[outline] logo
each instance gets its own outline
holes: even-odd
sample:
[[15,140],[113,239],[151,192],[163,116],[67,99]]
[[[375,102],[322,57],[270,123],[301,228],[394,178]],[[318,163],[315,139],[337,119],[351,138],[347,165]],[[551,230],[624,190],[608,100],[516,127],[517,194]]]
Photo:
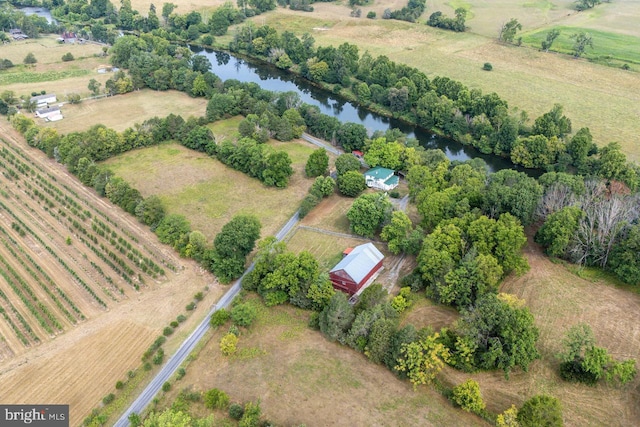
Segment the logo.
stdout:
[[0,426],[5,427],[29,426],[40,427],[69,427],[69,405],[0,405]]

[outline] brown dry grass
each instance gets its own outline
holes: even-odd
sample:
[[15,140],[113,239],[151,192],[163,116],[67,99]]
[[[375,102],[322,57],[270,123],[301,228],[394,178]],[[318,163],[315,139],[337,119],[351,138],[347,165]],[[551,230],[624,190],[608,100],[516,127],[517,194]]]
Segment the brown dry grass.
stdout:
[[[371,363],[362,355],[341,345],[327,341],[319,332],[308,329],[306,325],[309,313],[292,307],[261,308],[257,323],[241,335],[237,355],[229,358],[222,357],[218,343],[224,330],[215,331],[196,359],[187,366],[187,376],[177,382],[161,406],[168,404],[180,390],[204,391],[216,387],[229,394],[233,402],[260,401],[265,418],[279,425],[340,426],[406,426],[413,425],[436,426],[487,425],[478,418],[454,408],[440,395],[431,389],[424,387],[415,392],[408,382],[398,380],[395,375],[385,368]],[[200,408],[194,411],[203,416],[208,412]]]
[[[177,274],[167,271],[166,279],[159,281],[148,280],[143,293],[114,281],[123,287],[124,294],[113,301],[102,293],[101,297],[108,303],[108,310],[101,309],[44,250],[41,245],[26,237],[24,242],[32,242],[24,248],[42,262],[43,267],[76,303],[88,319],[75,326],[65,325],[66,332],[55,337],[39,334],[43,342],[28,348],[19,347],[9,348],[10,341],[3,342],[0,364],[0,400],[4,403],[26,403],[41,402],[71,404],[71,425],[79,425],[92,408],[98,406],[102,397],[112,391],[117,380],[125,380],[126,372],[139,365],[142,352],[161,333],[162,328],[177,317],[196,292],[210,287],[200,308],[182,325],[165,346],[168,355],[206,313],[206,308],[215,302],[224,290],[210,274],[204,272],[193,262],[178,259],[171,250],[158,244],[157,239],[149,230],[139,225],[136,220],[98,197],[67,174],[63,166],[48,159],[41,153],[31,148],[3,121],[0,126],[3,138],[18,146],[41,167],[54,177],[58,185],[65,184],[87,201],[87,209],[109,212],[113,221],[136,237],[140,245],[169,259],[178,266]],[[2,200],[33,229],[41,231],[43,238],[80,276],[100,293],[100,287],[96,286],[97,278],[86,265],[91,260],[98,262],[89,251],[87,261],[81,256],[84,251],[74,235],[71,246],[64,244],[65,236],[72,234],[63,225],[53,221],[45,222],[39,205],[23,194],[19,207],[13,195],[19,191],[5,182],[2,187],[12,198]],[[9,229],[6,212],[2,212],[3,228]],[[48,303],[35,283],[31,287]],[[5,283],[0,280],[0,286],[8,293]],[[26,273],[21,277],[31,280]]]
[[122,95],[85,101],[75,105],[67,104],[61,109],[65,119],[55,122],[42,123],[47,127],[53,127],[64,134],[76,131],[83,131],[96,124],[103,124],[108,127],[121,132],[137,123],[141,123],[145,120],[155,116],[164,117],[172,113],[182,115],[185,119],[191,116],[199,117],[204,115],[207,101],[202,98],[193,98],[181,92],[174,91],[158,92],[146,89]]

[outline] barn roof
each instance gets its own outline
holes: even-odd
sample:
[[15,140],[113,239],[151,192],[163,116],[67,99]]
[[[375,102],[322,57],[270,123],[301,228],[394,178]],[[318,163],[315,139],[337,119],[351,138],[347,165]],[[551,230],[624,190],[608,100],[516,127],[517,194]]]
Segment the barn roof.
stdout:
[[367,275],[385,256],[371,243],[366,243],[356,247],[335,266],[330,272],[335,272],[343,269],[356,283],[360,283]]
[[54,94],[43,94],[45,95],[40,95],[32,97],[30,99],[31,102],[37,102],[41,100],[46,100],[52,98],[56,98],[56,95]]

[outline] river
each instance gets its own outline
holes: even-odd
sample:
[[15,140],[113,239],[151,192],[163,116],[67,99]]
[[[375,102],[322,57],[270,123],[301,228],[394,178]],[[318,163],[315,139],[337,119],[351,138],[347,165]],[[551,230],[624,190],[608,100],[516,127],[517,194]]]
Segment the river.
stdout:
[[319,107],[322,113],[336,117],[342,122],[352,122],[364,125],[370,134],[377,130],[386,130],[390,128],[397,128],[410,137],[416,138],[424,148],[441,148],[449,159],[463,161],[478,157],[483,159],[488,164],[491,171],[495,171],[508,168],[522,170],[514,165],[508,160],[495,156],[482,154],[472,147],[465,146],[453,140],[435,135],[421,128],[410,125],[398,120],[379,115],[339,97],[334,94],[312,85],[304,79],[259,61],[236,57],[226,52],[216,51],[191,47],[194,52],[207,57],[212,65],[212,72],[223,80],[234,79],[244,82],[252,82],[260,85],[263,89],[280,92],[291,91],[297,92],[303,102]]

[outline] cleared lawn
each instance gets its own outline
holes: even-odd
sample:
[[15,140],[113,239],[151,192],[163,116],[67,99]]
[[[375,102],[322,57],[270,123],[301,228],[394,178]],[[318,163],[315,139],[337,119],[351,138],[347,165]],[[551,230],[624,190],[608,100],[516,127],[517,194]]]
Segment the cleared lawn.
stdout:
[[[258,25],[265,23],[282,31],[290,30],[300,35],[307,31],[312,34],[317,44],[338,46],[347,40],[360,46],[360,53],[368,50],[373,55],[387,55],[390,59],[416,67],[431,76],[446,76],[460,81],[472,88],[482,89],[484,93],[495,92],[508,101],[510,106],[526,110],[532,119],[550,110],[555,102],[565,106],[565,112],[572,120],[573,128],[589,127],[598,144],[603,145],[611,141],[619,141],[631,159],[640,160],[640,91],[640,74],[575,59],[569,56],[540,52],[536,49],[498,44],[495,39],[498,27],[508,15],[494,11],[493,34],[488,36],[469,33],[456,33],[431,28],[425,25],[378,19],[374,20],[350,18],[348,7],[325,3],[316,3],[314,13],[305,14],[283,9],[253,18]],[[493,64],[493,72],[482,71],[484,62]],[[422,18],[428,19],[429,9]],[[328,29],[320,32],[320,26]]]
[[84,131],[96,124],[102,124],[117,131],[123,131],[137,123],[141,123],[145,120],[155,116],[164,117],[171,113],[179,114],[185,119],[191,116],[199,117],[204,115],[207,101],[202,98],[193,98],[181,92],[174,91],[158,92],[146,89],[122,95],[84,101],[76,105],[65,104],[62,110],[65,119],[55,122],[38,122],[38,124],[48,127],[53,127],[63,134],[78,131]]
[[[398,380],[396,376],[384,367],[371,363],[362,355],[346,347],[328,341],[318,332],[307,328],[309,312],[289,307],[266,308],[256,301],[259,308],[257,322],[248,330],[242,330],[237,354],[230,358],[221,355],[219,341],[226,328],[214,331],[209,342],[199,353],[197,359],[189,364],[185,378],[176,382],[172,390],[161,402],[160,407],[168,406],[180,390],[205,391],[215,387],[228,393],[232,402],[260,401],[264,417],[279,425],[296,425],[319,426],[337,425],[360,426],[383,425],[461,426],[488,425],[478,418],[454,408],[440,395],[431,389],[424,387],[415,392],[408,382]],[[199,405],[193,405],[194,413],[203,416],[210,413]]]
[[305,196],[313,180],[303,177],[304,165],[314,146],[302,141],[286,143],[270,143],[278,150],[287,151],[292,159],[295,172],[286,190],[266,187],[260,182],[228,167],[204,154],[193,151],[176,144],[166,144],[130,152],[105,162],[115,173],[129,182],[145,196],[156,195],[160,197],[170,213],[177,213],[187,216],[194,230],[200,230],[211,241],[220,230],[235,214],[255,214],[262,223],[262,236],[275,234],[297,209],[299,202]]

